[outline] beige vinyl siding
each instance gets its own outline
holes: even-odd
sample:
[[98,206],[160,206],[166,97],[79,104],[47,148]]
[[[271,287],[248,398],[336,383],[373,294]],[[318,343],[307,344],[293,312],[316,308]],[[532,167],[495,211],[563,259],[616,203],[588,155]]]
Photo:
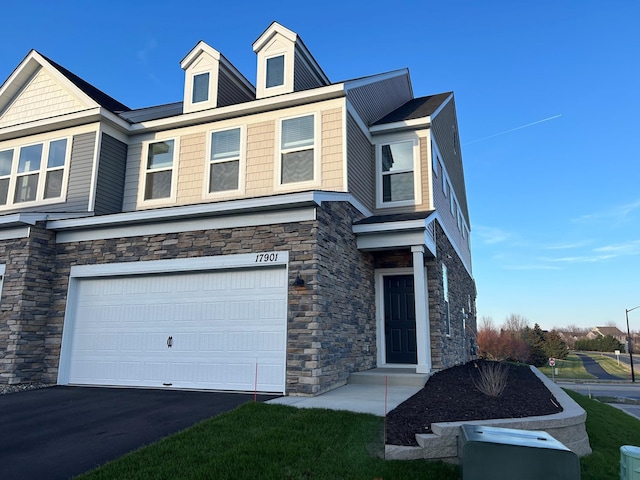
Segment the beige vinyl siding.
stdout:
[[350,113],[347,113],[347,165],[348,185],[350,193],[368,208],[373,210],[375,205],[375,149],[372,143],[370,143],[367,136],[360,128]]
[[323,112],[321,117],[322,127],[321,150],[322,174],[322,190],[340,191],[344,191],[343,173],[342,124],[342,109],[335,109]]
[[100,160],[98,166],[94,212],[98,215],[114,213],[118,213],[122,211],[122,198],[124,185],[127,151],[127,145],[106,134],[103,133],[100,151]]
[[179,141],[180,147],[178,169],[172,174],[177,175],[177,204],[186,204],[197,203],[202,201],[204,185],[206,181],[205,164],[206,154],[206,131],[194,134],[181,136]]
[[433,136],[441,153],[441,159],[444,163],[451,182],[452,187],[456,193],[460,208],[469,225],[469,216],[462,160],[460,151],[459,138],[454,146],[454,130],[458,136],[457,127],[457,119],[454,99],[452,98],[432,120],[432,126]]
[[[315,140],[321,163],[321,184],[314,188],[331,191],[345,191],[343,156],[343,111],[344,99],[329,101],[324,110],[318,104],[314,108],[298,107],[277,112],[269,112],[239,119],[200,125],[178,130],[173,135],[168,131],[154,137],[147,135],[141,136],[129,145],[123,206],[124,211],[180,205],[215,202],[241,198],[252,198],[277,194],[275,173],[279,159],[276,135],[278,123],[283,119],[315,113],[320,129],[320,138]],[[215,197],[208,197],[206,193],[207,181],[208,136],[211,130],[244,127],[246,135],[244,193],[230,192],[227,196],[222,192],[216,193]],[[144,143],[160,139],[175,138],[179,144],[179,157],[177,161],[177,188],[175,201],[144,203],[139,203],[139,182],[143,181],[140,170]],[[300,191],[307,191],[310,185],[301,185]],[[297,191],[292,183],[287,192]]]
[[247,140],[246,197],[253,197],[273,194],[274,180],[275,138],[275,121],[267,121],[248,125],[247,132]]
[[405,103],[412,98],[411,89],[409,83],[408,75],[405,74],[382,81],[373,83],[360,87],[349,89],[347,93],[347,97],[363,121],[368,126]]
[[50,76],[44,69],[40,68],[18,95],[9,105],[4,112],[0,112],[0,127],[20,124],[40,119],[76,112],[85,108],[81,102],[67,91]]

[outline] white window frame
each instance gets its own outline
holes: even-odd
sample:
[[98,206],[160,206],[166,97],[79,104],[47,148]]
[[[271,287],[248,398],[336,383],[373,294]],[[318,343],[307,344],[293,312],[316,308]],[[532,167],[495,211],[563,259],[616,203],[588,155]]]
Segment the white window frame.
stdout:
[[[5,210],[29,207],[36,205],[45,205],[65,202],[67,195],[68,179],[71,159],[72,141],[72,136],[63,136],[49,139],[44,139],[23,144],[15,143],[0,146],[0,152],[12,151],[12,161],[10,174],[2,177],[4,179],[9,179],[9,183],[6,203],[0,206],[0,211]],[[39,169],[27,172],[18,173],[20,153],[23,148],[33,147],[37,145],[42,145]],[[19,177],[20,177],[38,174],[38,180],[36,188],[36,194],[34,200],[15,202],[15,196]],[[62,167],[48,167],[48,163],[51,143],[64,140],[66,142],[64,164]],[[63,170],[61,186],[59,196],[46,199],[44,198],[48,173],[54,171]]]
[[439,155],[437,154],[434,155],[434,153],[432,150],[432,166],[434,175],[436,178],[440,176],[440,164]]
[[[264,86],[266,91],[271,91],[272,89],[276,89],[284,87],[286,83],[287,79],[287,57],[286,52],[282,52],[266,56],[264,66],[265,70],[264,81]],[[282,83],[277,85],[269,86],[267,84],[269,70],[268,66],[270,62],[268,61],[282,56]]]
[[[244,194],[246,186],[246,127],[243,125],[223,128],[211,130],[207,132],[207,143],[205,163],[205,176],[203,184],[203,198],[216,198]],[[239,161],[238,182],[238,189],[210,192],[210,170],[212,164],[229,162],[231,161]],[[240,129],[240,135],[239,156],[235,159],[227,158],[220,160],[212,160],[211,156],[213,145],[212,140],[213,134],[233,130]]]
[[[280,118],[276,121],[275,167],[274,190],[279,191],[288,191],[299,190],[310,187],[316,187],[321,185],[321,128],[320,121],[321,115],[317,112],[309,112]],[[313,145],[299,150],[313,149],[313,179],[306,181],[282,183],[282,154],[296,151],[296,149],[282,149],[282,126],[284,121],[308,116],[313,116],[314,128],[314,138]]]
[[450,304],[449,299],[448,276],[448,270],[446,265],[442,262],[442,271],[443,289],[443,293],[445,305],[445,333],[447,337],[451,336],[451,325]]
[[[142,205],[149,205],[175,203],[177,190],[177,177],[179,158],[179,154],[180,146],[179,137],[171,137],[167,138],[157,138],[143,142],[142,155],[140,161],[140,173],[138,202]],[[154,144],[169,141],[174,141],[173,159],[171,167],[163,167],[162,169],[152,170],[155,172],[171,169],[171,181],[170,196],[156,199],[145,199],[146,184],[147,180],[147,175],[151,171],[147,168],[148,160],[149,147]]]
[[0,300],[2,297],[2,292],[5,274],[6,268],[6,264],[0,264]]
[[[204,104],[211,101],[212,89],[211,84],[212,80],[212,76],[210,71],[193,72],[191,76],[191,89],[190,93],[191,97],[191,104],[195,105],[199,105]],[[207,99],[195,101],[193,97],[194,97],[195,93],[195,82],[196,78],[203,75],[208,75],[207,88]]]
[[[387,135],[379,137],[374,140],[375,144],[376,168],[376,208],[387,208],[418,205],[422,204],[421,168],[420,155],[420,138],[414,134],[404,135],[399,135]],[[413,142],[413,168],[414,198],[409,200],[385,202],[383,200],[382,146],[403,143],[406,142]],[[397,174],[403,172],[393,172]]]

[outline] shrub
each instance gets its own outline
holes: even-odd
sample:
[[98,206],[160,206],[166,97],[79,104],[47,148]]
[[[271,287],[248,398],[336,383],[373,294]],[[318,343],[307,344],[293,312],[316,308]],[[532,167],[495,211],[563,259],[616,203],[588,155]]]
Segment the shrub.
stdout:
[[503,392],[507,384],[509,369],[508,365],[500,362],[492,361],[487,361],[483,362],[475,362],[475,366],[477,371],[476,375],[472,374],[471,378],[474,385],[479,391],[486,395],[493,397],[499,397]]

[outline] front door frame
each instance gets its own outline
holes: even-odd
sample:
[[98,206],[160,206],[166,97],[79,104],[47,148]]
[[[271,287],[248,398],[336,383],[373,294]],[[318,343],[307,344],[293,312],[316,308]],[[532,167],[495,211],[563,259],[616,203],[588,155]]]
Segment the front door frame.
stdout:
[[393,268],[375,269],[375,276],[376,303],[377,331],[377,350],[378,354],[377,363],[379,367],[400,368],[404,368],[411,367],[415,368],[416,364],[409,364],[387,363],[385,335],[384,300],[384,277],[388,276],[405,275],[413,275],[413,267],[407,267],[405,268]]
[[419,291],[419,283],[415,281],[416,320],[417,364],[405,364],[387,363],[386,354],[384,307],[384,277],[399,275],[417,275],[413,267],[387,268],[375,269],[376,321],[377,333],[376,337],[377,353],[377,367],[392,368],[415,368],[417,373],[429,373],[431,369],[431,353],[429,325],[429,313],[427,308],[420,309],[418,303],[422,301],[426,308],[428,292],[427,283],[427,270],[425,266],[422,271],[424,282],[424,291]]

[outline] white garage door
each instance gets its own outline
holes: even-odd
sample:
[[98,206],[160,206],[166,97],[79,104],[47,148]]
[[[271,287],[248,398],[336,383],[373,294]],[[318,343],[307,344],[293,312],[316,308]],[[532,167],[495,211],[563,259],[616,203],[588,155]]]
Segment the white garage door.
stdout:
[[78,279],[71,338],[64,348],[63,357],[68,359],[68,383],[77,384],[212,389],[247,391],[284,392],[285,378],[287,286],[285,268],[264,267],[192,273],[162,274]]

